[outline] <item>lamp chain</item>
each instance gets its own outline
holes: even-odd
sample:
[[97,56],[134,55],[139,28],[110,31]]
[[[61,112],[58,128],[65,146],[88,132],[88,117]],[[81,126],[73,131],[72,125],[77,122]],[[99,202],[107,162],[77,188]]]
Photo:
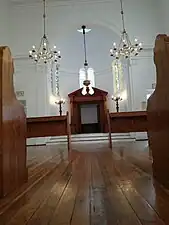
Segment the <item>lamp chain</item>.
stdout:
[[87,66],[88,65],[87,58],[87,54],[86,41],[86,35],[85,37],[86,33],[85,32],[86,26],[82,26],[84,39],[84,47],[85,61],[84,66]]
[[123,4],[122,0],[120,0],[121,5],[121,9],[122,23],[123,29],[123,33],[126,33],[125,25],[124,16]]
[[84,25],[82,26],[84,41],[84,53],[85,59],[84,64],[85,72],[86,80],[88,80],[88,74],[87,70],[88,64],[87,59],[87,55],[86,40],[86,31],[85,33],[86,26]]
[[46,37],[46,0],[43,0],[44,6],[44,11],[43,15],[44,23],[44,37]]

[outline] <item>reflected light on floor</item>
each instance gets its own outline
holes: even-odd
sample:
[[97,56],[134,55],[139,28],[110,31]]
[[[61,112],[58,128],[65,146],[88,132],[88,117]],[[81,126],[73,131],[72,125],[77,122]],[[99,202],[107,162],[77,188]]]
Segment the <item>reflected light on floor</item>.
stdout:
[[120,185],[120,188],[125,192],[131,192],[135,191],[135,187],[134,189],[132,182],[128,181],[127,180],[124,184]]

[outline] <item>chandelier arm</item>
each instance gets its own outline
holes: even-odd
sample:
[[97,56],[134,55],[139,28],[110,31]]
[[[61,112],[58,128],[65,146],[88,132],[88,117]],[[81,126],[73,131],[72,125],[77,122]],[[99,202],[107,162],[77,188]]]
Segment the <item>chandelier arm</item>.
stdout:
[[123,33],[126,33],[125,24],[124,15],[123,4],[122,0],[120,0],[121,8],[122,24],[123,28]]
[[123,39],[124,34],[123,32],[119,43],[118,49],[120,49],[121,46],[123,42],[124,37]]
[[42,36],[39,47],[37,51],[38,53],[40,51],[43,41],[44,38]]
[[132,46],[132,44],[130,40],[129,36],[126,32],[126,40],[127,40],[129,45]]
[[47,50],[49,52],[51,52],[51,50],[48,39],[46,36],[45,38]]

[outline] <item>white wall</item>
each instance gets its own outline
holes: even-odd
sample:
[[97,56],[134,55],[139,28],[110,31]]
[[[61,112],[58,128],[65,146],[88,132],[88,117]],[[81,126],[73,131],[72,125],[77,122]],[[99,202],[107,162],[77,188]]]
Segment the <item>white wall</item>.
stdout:
[[[101,2],[91,0],[87,3],[79,2],[75,4],[63,3],[67,1],[60,1],[59,3],[49,2],[48,7],[48,28],[49,40],[52,47],[55,43],[62,54],[60,78],[60,89],[62,97],[67,98],[67,94],[79,88],[78,79],[78,71],[83,65],[83,56],[82,35],[75,31],[84,23],[93,30],[87,35],[88,55],[88,60],[90,65],[96,72],[96,86],[104,90],[108,91],[111,97],[113,90],[113,80],[111,70],[111,62],[112,58],[109,55],[109,50],[113,41],[118,42],[121,29],[120,6],[119,1],[107,1]],[[25,5],[17,5],[13,6],[11,15],[12,21],[12,36],[13,40],[11,46],[14,54],[20,58],[25,57],[33,44],[38,45],[42,34],[42,24],[41,20],[42,12],[42,5],[37,3],[28,3]],[[153,0],[126,0],[124,3],[126,22],[126,26],[132,40],[136,37],[143,42],[145,47],[154,45],[154,40],[156,35],[159,31],[159,27],[157,22],[158,12]],[[146,89],[151,88],[151,84],[155,82],[155,72],[152,57],[152,51],[150,50],[142,53],[140,57],[132,60],[129,72],[126,76],[130,78],[127,82],[132,94],[131,100],[128,92],[128,97],[133,106],[129,109],[137,110],[141,110],[141,102],[145,100],[146,96]],[[19,83],[19,88],[25,90],[28,106],[28,116],[35,116],[39,115],[38,111],[45,115],[45,111],[41,105],[45,101],[37,101],[36,97],[33,98],[32,95],[36,96],[32,91],[32,84],[36,90],[38,86],[42,91],[45,84],[41,85],[33,82],[37,78],[36,69],[30,69],[30,63],[29,59],[24,61],[23,67],[21,62],[15,66],[20,70],[21,77],[16,74],[16,83]],[[56,114],[57,106],[51,106],[51,113]],[[109,98],[109,102],[110,110],[114,110],[114,104]],[[67,103],[64,107],[65,112],[68,108]],[[36,112],[34,106],[39,107]],[[29,82],[24,82],[29,80]]]
[[164,33],[169,34],[169,22],[168,24],[169,18],[169,13],[168,15],[169,7],[169,1],[167,0],[159,0],[161,1],[156,0],[157,2],[158,12],[157,16],[158,20],[158,23],[160,23],[160,28],[161,26],[160,30],[161,32],[159,33]]
[[[24,96],[23,96],[18,99],[26,100],[27,116],[28,117],[41,116],[45,116],[49,115],[49,102],[47,85],[46,68],[44,67],[39,66],[37,67],[33,65],[26,59],[15,58],[14,63],[15,61],[15,76],[14,74],[15,90],[18,91],[24,91]],[[28,144],[42,144],[45,142],[46,138],[40,138],[36,139],[29,139]]]
[[148,89],[151,89],[152,85],[152,84],[156,82],[156,73],[153,58],[153,52],[151,51],[146,53],[148,54],[146,55],[145,53],[144,55],[137,58],[133,58],[131,61],[130,73],[132,94],[133,110],[141,110],[141,102],[146,101],[146,97]]
[[8,0],[1,0],[0,3],[0,46],[4,45],[8,45],[9,43],[9,15],[10,5]]
[[[100,88],[109,92],[109,103],[110,111],[115,110],[115,104],[111,100],[111,96],[113,92],[113,79],[111,71],[111,65],[112,59],[109,55],[109,50],[113,41],[118,42],[121,29],[120,5],[118,0],[99,0],[79,1],[72,3],[61,1],[48,1],[48,32],[49,40],[52,46],[56,44],[62,55],[60,77],[60,91],[62,97],[67,98],[67,94],[79,88],[78,79],[78,71],[83,65],[83,55],[82,36],[75,30],[84,24],[93,29],[87,36],[88,60],[90,65],[96,72],[96,87]],[[25,4],[12,4],[7,0],[1,0],[0,5],[0,28],[1,32],[0,39],[0,45],[10,45],[15,59],[15,89],[18,91],[24,91],[24,95],[21,99],[26,99],[27,103],[27,116],[42,116],[51,114],[55,115],[59,113],[57,106],[49,106],[49,99],[50,92],[49,87],[49,77],[47,77],[45,68],[40,67],[36,68],[32,62],[27,58],[28,52],[34,43],[38,46],[42,33],[42,4],[25,1]],[[125,76],[128,95],[128,101],[120,104],[122,110],[141,110],[141,102],[146,100],[147,90],[151,88],[153,82],[155,84],[155,69],[153,61],[153,53],[152,49],[156,35],[159,33],[169,32],[169,16],[168,14],[169,4],[168,0],[132,0],[125,0],[124,3],[126,26],[131,39],[137,38],[142,41],[146,50],[138,56],[130,61],[130,66],[125,68]],[[63,110],[64,114],[69,109],[68,98]],[[33,140],[32,143],[38,142]]]

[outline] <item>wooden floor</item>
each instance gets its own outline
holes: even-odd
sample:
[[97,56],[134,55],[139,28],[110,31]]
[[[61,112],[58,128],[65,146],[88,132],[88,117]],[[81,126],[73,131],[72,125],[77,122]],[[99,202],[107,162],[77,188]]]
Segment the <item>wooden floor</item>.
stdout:
[[152,162],[149,156],[146,142],[114,143],[113,153],[108,149],[106,144],[93,143],[87,144],[75,144],[71,163],[66,160],[66,155],[64,152],[65,146],[53,146],[32,148],[28,148],[28,156],[29,182],[22,189],[15,193],[0,201],[0,225],[71,225],[140,225],[138,224],[147,225],[154,224],[158,225],[169,224],[169,196],[163,188],[152,179],[151,164]]

